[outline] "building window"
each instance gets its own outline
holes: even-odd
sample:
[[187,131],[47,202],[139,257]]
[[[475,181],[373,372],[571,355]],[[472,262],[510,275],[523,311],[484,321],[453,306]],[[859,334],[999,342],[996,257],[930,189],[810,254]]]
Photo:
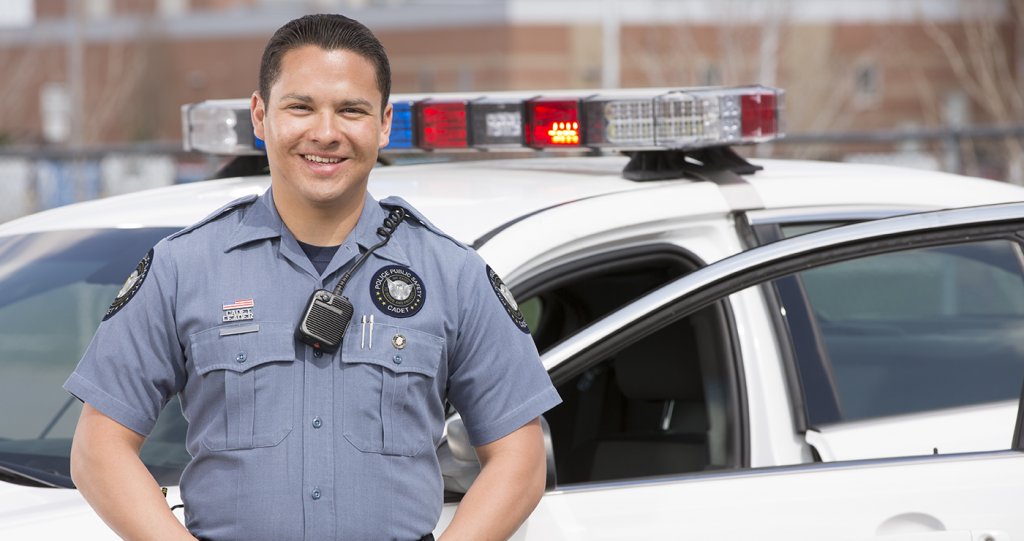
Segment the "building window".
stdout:
[[854,82],[853,96],[854,102],[857,106],[864,107],[875,105],[880,101],[881,95],[882,77],[881,70],[876,64],[863,64],[854,69]]

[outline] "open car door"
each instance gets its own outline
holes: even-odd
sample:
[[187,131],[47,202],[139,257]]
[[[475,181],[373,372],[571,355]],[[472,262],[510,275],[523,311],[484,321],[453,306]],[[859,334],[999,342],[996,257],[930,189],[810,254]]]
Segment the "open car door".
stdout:
[[[951,539],[981,541],[1024,539],[1024,513],[1020,513],[1020,491],[1024,484],[1024,442],[1020,433],[1024,379],[1024,203],[919,214],[826,230],[770,244],[699,269],[610,314],[547,352],[542,359],[565,402],[546,414],[558,480],[514,539],[756,538],[761,539]],[[779,280],[827,269],[842,274],[843,265],[876,262],[884,257],[880,268],[900,270],[902,288],[844,296],[837,290],[829,313],[814,305],[815,318],[833,326],[819,369],[793,358],[789,334],[777,334],[774,352],[787,381],[792,423],[764,425],[759,419],[758,387],[765,367],[752,365],[755,352],[734,318],[734,307],[756,293],[769,311],[777,309],[784,329],[792,319],[774,296]],[[964,391],[953,395],[977,395],[975,376],[990,382],[990,392],[951,405],[975,408],[996,404],[978,431],[999,445],[972,452],[952,434],[944,434],[943,452],[933,445],[934,427],[905,414],[930,409],[931,394],[914,388],[906,392],[924,397],[895,412],[904,443],[887,447],[886,432],[868,430],[829,442],[829,428],[842,425],[841,415],[821,424],[808,404],[820,400],[818,384],[829,384],[836,409],[870,412],[854,421],[888,422],[887,413],[871,416],[875,402],[843,401],[859,387],[885,389],[910,366],[917,369],[918,386],[928,387],[938,372],[961,381]],[[767,440],[785,438],[804,448],[804,460],[751,467],[751,457]],[[850,440],[861,447],[884,449],[878,459],[823,458],[816,448],[851,447]],[[905,294],[936,298],[932,307],[906,308]],[[841,355],[827,356],[831,342],[854,344]],[[968,362],[967,368],[949,368],[958,351]],[[942,342],[927,355],[918,354],[933,341]],[[987,286],[990,298],[968,293]],[[1015,398],[1006,416],[1007,387]],[[878,317],[878,304],[896,307]],[[940,415],[950,404],[938,402]]]

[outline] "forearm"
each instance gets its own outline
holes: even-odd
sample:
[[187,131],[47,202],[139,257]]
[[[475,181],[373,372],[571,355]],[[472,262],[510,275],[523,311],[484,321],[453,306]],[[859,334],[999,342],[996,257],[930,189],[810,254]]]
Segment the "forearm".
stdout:
[[[505,438],[514,438],[509,442],[498,441],[476,449],[482,465],[481,472],[461,502],[452,522],[438,541],[483,540],[505,540],[510,538],[535,508],[543,493],[546,473],[544,444],[539,420],[535,420]],[[500,453],[493,448],[497,444],[501,444]]]
[[122,538],[128,540],[194,540],[170,510],[156,482],[137,454],[145,439],[118,424],[86,404],[76,432],[71,455],[71,471],[74,482],[83,496],[107,525]]

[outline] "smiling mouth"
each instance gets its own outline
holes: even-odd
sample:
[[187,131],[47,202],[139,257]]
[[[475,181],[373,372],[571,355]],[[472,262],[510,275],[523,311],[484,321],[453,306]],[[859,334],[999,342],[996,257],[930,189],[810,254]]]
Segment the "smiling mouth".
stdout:
[[339,163],[343,158],[333,158],[321,157],[313,155],[303,155],[303,158],[309,161],[320,164],[330,164]]

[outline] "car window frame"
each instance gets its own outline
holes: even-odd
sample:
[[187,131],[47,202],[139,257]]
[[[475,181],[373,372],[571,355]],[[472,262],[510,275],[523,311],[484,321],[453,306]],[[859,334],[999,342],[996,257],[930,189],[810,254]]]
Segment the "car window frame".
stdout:
[[[1020,243],[1024,238],[1024,204],[1016,203],[917,214],[823,230],[757,248],[741,253],[679,278],[598,320],[549,350],[542,358],[553,381],[563,381],[580,366],[591,364],[610,352],[623,348],[676,321],[744,289],[770,283],[774,280],[806,269],[879,254],[975,241],[999,239]],[[1012,449],[1024,451],[1024,438],[1021,434],[1024,394],[1023,389]]]

